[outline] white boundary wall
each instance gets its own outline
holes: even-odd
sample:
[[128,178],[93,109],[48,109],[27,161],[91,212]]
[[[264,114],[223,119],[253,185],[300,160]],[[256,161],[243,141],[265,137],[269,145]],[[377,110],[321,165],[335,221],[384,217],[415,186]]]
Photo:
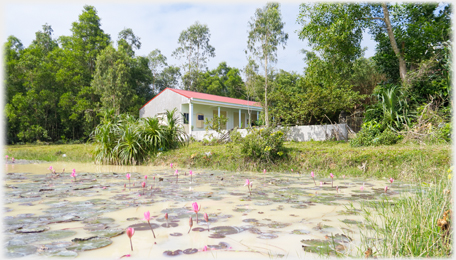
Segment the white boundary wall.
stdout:
[[[338,124],[336,125],[319,125],[303,126],[299,126],[289,127],[289,132],[287,136],[287,140],[290,141],[292,140],[301,142],[306,141],[321,141],[328,140],[336,136],[336,132],[338,135],[340,140],[348,140],[348,132],[346,124]],[[213,135],[218,138],[218,132],[211,130],[205,131],[192,132],[192,137],[201,142],[204,138],[209,139],[209,135]],[[242,137],[246,136],[248,132],[247,129],[239,129],[236,131],[240,132]]]

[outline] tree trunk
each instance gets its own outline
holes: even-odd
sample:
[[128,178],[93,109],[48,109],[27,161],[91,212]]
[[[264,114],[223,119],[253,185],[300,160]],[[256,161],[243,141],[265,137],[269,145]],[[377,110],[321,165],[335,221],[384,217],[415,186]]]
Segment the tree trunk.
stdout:
[[398,48],[397,43],[394,36],[389,16],[389,12],[387,8],[386,3],[382,3],[382,6],[384,14],[384,21],[386,25],[387,31],[394,53],[395,53],[399,60],[399,67],[400,75],[402,82],[405,82],[406,76],[406,65],[405,61]]
[[265,56],[265,119],[266,127],[269,127],[268,108],[267,95],[267,77],[267,56]]

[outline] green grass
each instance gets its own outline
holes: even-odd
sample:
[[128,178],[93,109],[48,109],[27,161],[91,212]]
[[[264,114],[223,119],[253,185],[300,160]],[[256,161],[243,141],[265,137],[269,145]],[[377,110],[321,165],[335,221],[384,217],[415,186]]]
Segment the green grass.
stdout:
[[[362,244],[360,248],[360,256],[363,256],[363,252],[368,248],[372,248],[375,256],[383,258],[410,257],[449,257],[452,249],[452,243],[445,240],[448,237],[442,237],[443,232],[437,224],[438,219],[442,218],[444,211],[453,209],[451,191],[452,181],[444,178],[436,184],[429,186],[421,186],[415,196],[402,197],[398,199],[390,201],[386,200],[380,203],[367,202],[361,206],[365,219],[364,224],[373,228],[361,230],[362,238]],[[452,228],[450,228],[450,232],[449,238],[452,234]]]
[[[212,146],[204,146],[200,143],[192,143],[187,147],[180,149],[163,152],[151,164],[156,165],[166,165],[172,162],[181,167],[204,168],[220,169],[234,171],[255,171],[260,172],[264,169],[271,171],[298,171],[308,175],[312,170],[318,175],[328,175],[332,173],[339,177],[343,176],[381,178],[390,177],[406,181],[437,181],[442,177],[441,173],[446,171],[451,165],[451,145],[430,145],[422,146],[415,144],[398,144],[390,146],[363,147],[355,148],[344,142],[316,142],[286,142],[285,146],[288,151],[288,155],[272,164],[268,164],[246,158],[241,155],[239,146],[229,144]],[[212,152],[212,156],[205,156],[207,152]]]
[[[153,165],[168,165],[172,163],[181,168],[198,168],[217,169],[233,171],[256,171],[262,173],[263,169],[270,171],[299,171],[304,174],[309,174],[313,170],[317,176],[327,176],[332,173],[339,177],[343,175],[354,177],[387,178],[392,177],[399,180],[419,182],[436,182],[442,178],[443,174],[451,165],[451,145],[441,144],[420,145],[410,143],[387,146],[365,147],[355,148],[344,142],[327,141],[323,142],[312,141],[314,142],[286,142],[285,146],[288,152],[286,156],[272,164],[268,164],[243,157],[240,152],[240,146],[235,144],[229,144],[210,146],[204,146],[198,141],[182,148],[163,152],[149,159],[148,164]],[[92,152],[95,146],[91,144],[75,144],[71,145],[15,145],[5,146],[5,151],[11,158],[48,161],[62,161],[93,162]],[[62,157],[62,153],[67,155],[66,159]],[[205,155],[210,152],[210,156]]]
[[[93,162],[93,158],[92,153],[95,146],[92,144],[63,144],[59,145],[9,145],[4,147],[5,154],[16,159],[34,160],[45,161],[62,161],[85,162]],[[66,158],[61,156],[66,153]]]

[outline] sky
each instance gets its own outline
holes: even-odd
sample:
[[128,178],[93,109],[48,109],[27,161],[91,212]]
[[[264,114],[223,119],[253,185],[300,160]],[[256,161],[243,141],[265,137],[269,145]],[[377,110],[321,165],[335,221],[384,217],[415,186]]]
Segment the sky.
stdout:
[[[181,32],[191,26],[197,21],[208,26],[211,34],[210,43],[215,49],[215,58],[210,58],[207,65],[210,70],[217,67],[219,63],[225,61],[229,67],[243,68],[247,62],[246,54],[248,33],[248,23],[254,15],[256,9],[264,6],[267,1],[239,1],[228,3],[214,4],[207,2],[125,2],[98,2],[92,4],[96,9],[101,20],[101,28],[110,35],[112,41],[116,42],[120,31],[126,28],[131,28],[135,35],[139,37],[142,44],[140,49],[136,51],[136,55],[146,56],[155,49],[159,49],[166,57],[169,65],[180,66],[184,61],[173,58],[171,54],[178,46],[178,39]],[[74,1],[68,4],[50,3],[33,4],[33,2],[27,2],[16,4],[12,2],[3,4],[2,25],[3,25],[1,38],[3,44],[9,35],[13,35],[22,41],[24,46],[28,46],[35,37],[35,32],[42,30],[42,25],[49,24],[54,31],[53,39],[63,35],[70,36],[72,23],[77,21],[86,3],[79,1]],[[300,25],[296,23],[299,11],[299,2],[281,2],[282,19],[285,24],[284,31],[290,36],[284,49],[279,46],[278,55],[278,62],[272,66],[276,69],[280,69],[302,73],[305,64],[300,49],[311,50],[307,43],[297,38]],[[361,46],[368,48],[365,54],[366,57],[373,56],[375,51],[375,43],[366,32]]]

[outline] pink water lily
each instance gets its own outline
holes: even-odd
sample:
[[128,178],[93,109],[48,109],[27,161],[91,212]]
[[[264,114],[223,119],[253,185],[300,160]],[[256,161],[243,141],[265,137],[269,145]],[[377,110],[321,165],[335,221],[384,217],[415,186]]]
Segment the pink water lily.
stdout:
[[192,181],[192,177],[193,173],[191,169],[189,172],[189,174],[191,177],[191,183]]
[[345,175],[343,175],[343,179],[345,179]]
[[49,169],[51,172],[52,174],[53,170],[53,167],[51,166],[50,165]]
[[330,176],[332,180],[332,184],[331,182],[332,186],[331,186],[333,189],[333,180],[334,176],[331,172],[330,175]]
[[323,183],[324,182],[320,182],[320,187],[322,187]]
[[145,219],[148,223],[153,234],[154,238],[156,238],[152,227],[150,223],[151,218],[150,216],[150,212],[148,211],[144,213],[144,221]]
[[14,163],[15,159],[16,158],[12,157],[12,163]]
[[364,189],[364,182],[363,184],[360,188],[361,191],[365,190]]
[[387,194],[388,186],[385,186],[384,190],[385,194],[386,192]]
[[173,163],[170,163],[170,168],[173,168]]
[[74,168],[71,174],[71,177],[73,177],[76,183],[76,175],[77,177],[76,172]]
[[247,186],[249,190],[249,194],[251,195],[251,188],[253,185],[251,184],[253,183],[248,180],[250,179],[246,179],[246,184],[245,182],[244,186]]
[[201,204],[198,208],[198,206],[197,202],[194,202],[193,204],[192,202],[193,212],[195,212],[197,221],[197,225],[198,223],[198,212],[199,212],[201,208]]
[[129,227],[129,229],[128,227],[126,233],[130,240],[131,248],[132,252],[133,250],[132,241],[131,239],[135,232],[134,228]]
[[394,182],[394,178],[393,180],[392,176],[389,180],[391,184]]
[[131,190],[131,184],[130,180],[131,176],[128,172],[126,175],[126,177],[129,181],[129,190]]
[[208,250],[207,246],[204,246],[202,250],[203,252]]
[[311,172],[311,176],[314,182],[314,183],[316,187],[316,182],[314,178],[314,172]]
[[142,182],[143,194],[144,195],[145,193],[144,188],[145,190],[146,183],[144,182]]
[[144,179],[147,180],[148,176],[146,175],[145,174]]
[[7,154],[5,157],[7,161],[9,157],[9,156]]
[[167,223],[167,227],[169,227],[168,220],[168,213],[165,213],[164,219],[165,218]]

